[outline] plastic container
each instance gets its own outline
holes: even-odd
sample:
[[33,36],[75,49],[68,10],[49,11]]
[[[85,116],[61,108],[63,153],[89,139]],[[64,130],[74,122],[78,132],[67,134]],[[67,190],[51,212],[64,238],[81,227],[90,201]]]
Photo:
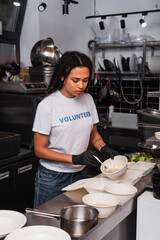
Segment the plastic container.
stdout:
[[112,119],[112,114],[114,111],[114,106],[111,104],[109,107],[109,120],[111,123]]

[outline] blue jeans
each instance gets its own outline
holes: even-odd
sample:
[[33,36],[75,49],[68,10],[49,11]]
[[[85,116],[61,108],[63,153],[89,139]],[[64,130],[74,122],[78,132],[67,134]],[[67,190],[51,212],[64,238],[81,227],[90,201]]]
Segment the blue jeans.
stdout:
[[38,169],[36,174],[35,183],[35,189],[34,204],[34,208],[55,197],[63,192],[61,189],[72,183],[76,182],[78,180],[87,178],[87,172],[84,168],[83,170],[79,172],[69,173],[58,172],[50,170],[44,167],[40,164],[39,163]]

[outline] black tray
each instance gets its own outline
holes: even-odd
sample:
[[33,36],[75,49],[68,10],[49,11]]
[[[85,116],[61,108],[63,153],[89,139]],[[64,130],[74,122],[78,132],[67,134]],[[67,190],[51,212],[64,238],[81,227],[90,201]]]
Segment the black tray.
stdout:
[[8,132],[4,132],[0,131],[0,159],[2,159],[17,155],[20,151],[20,134],[12,133]]

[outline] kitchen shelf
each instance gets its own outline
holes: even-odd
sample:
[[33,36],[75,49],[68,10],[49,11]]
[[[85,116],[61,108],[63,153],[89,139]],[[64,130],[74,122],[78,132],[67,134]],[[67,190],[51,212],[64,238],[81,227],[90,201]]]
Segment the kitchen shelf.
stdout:
[[[123,76],[123,79],[124,81],[127,80],[139,81],[139,78],[135,77],[138,76],[142,77],[140,76],[142,76],[142,72],[138,71],[140,72],[131,72],[123,71],[125,72],[121,72],[121,76]],[[97,70],[99,71],[95,71],[95,75],[96,74],[104,75],[112,77],[112,81],[113,80],[117,79],[117,75],[115,71],[103,71],[99,70],[101,71]],[[147,81],[153,80],[151,79],[158,80],[159,82],[160,78],[160,74],[149,73],[145,73],[144,76],[145,80],[149,80]],[[114,77],[115,75],[115,79]]]
[[100,48],[98,49],[114,48],[132,48],[143,47],[145,42],[146,47],[154,48],[156,47],[160,47],[160,41],[150,41],[142,40],[144,41],[140,41],[134,42],[133,41],[127,42],[122,42],[106,43],[101,43],[95,42],[95,47],[96,49]]
[[[155,50],[160,50],[160,41],[149,41],[145,40],[137,41],[120,42],[116,41],[111,43],[106,43],[96,42],[95,40],[91,40],[88,44],[89,49],[91,50],[93,67],[92,78],[93,79],[92,84],[90,88],[90,93],[93,95],[96,105],[99,105],[99,112],[103,114],[103,105],[105,106],[107,111],[108,106],[111,102],[113,105],[113,101],[108,95],[108,101],[104,100],[103,102],[98,104],[97,97],[100,89],[104,87],[106,82],[106,78],[110,78],[109,88],[114,90],[119,93],[120,97],[120,102],[114,102],[115,111],[126,112],[131,112],[136,113],[137,109],[140,109],[148,107],[152,108],[153,104],[159,106],[159,102],[156,99],[149,103],[148,98],[148,92],[153,91],[159,91],[159,87],[160,73],[158,74],[153,73],[146,69],[146,56],[149,52],[151,56],[155,56]],[[141,52],[142,60],[141,67],[141,71],[136,71],[132,72],[128,71],[120,72],[120,76],[117,71],[103,71],[101,68],[97,69],[97,57],[96,53],[101,53],[102,59],[109,59],[108,52],[110,53],[120,51],[124,51],[129,50],[133,51],[133,53],[137,52]],[[123,87],[123,95],[122,93],[121,86]],[[94,81],[95,77],[97,78],[97,81]],[[120,85],[123,81],[123,85],[124,86]],[[141,98],[141,94],[143,95]],[[139,100],[139,102],[136,101]]]
[[160,91],[155,91],[151,92],[148,92],[148,95],[147,93],[148,97],[160,97]]
[[[125,49],[130,48],[128,49],[135,48],[141,48],[143,53],[142,56],[142,71],[140,72],[123,72],[120,74],[125,75],[130,75],[137,74],[141,75],[142,80],[144,80],[146,75],[148,78],[150,74],[151,78],[156,77],[157,79],[157,75],[151,73],[149,74],[145,72],[146,56],[147,47],[148,48],[150,48],[152,57],[154,54],[154,49],[156,48],[160,48],[160,41],[150,41],[142,40],[144,41],[140,41],[132,42],[133,41],[127,42],[116,42],[118,41],[111,43],[100,43],[95,41],[91,41],[91,43],[89,46],[92,52],[93,73],[92,78],[93,80],[95,72],[95,54],[98,49],[102,50],[102,57],[105,58],[105,50],[108,49],[116,49],[114,48],[121,49]],[[109,74],[117,74],[114,72],[109,72]],[[99,71],[96,72],[100,73]],[[102,71],[101,72],[103,75]],[[158,75],[159,77],[159,74]]]
[[[96,71],[95,74],[103,74],[110,75],[114,75],[117,73],[114,71]],[[142,74],[142,72],[131,72],[125,71],[127,72],[121,72],[122,75],[130,75],[128,76],[133,75]]]

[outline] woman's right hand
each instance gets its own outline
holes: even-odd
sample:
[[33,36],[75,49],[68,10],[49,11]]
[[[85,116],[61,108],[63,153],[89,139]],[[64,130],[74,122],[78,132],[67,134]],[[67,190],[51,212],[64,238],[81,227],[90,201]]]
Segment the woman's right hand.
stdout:
[[89,150],[87,151],[86,151],[78,155],[72,155],[72,160],[73,164],[78,165],[87,165],[96,166],[94,167],[98,166],[99,163],[98,162],[93,156],[93,151]]

